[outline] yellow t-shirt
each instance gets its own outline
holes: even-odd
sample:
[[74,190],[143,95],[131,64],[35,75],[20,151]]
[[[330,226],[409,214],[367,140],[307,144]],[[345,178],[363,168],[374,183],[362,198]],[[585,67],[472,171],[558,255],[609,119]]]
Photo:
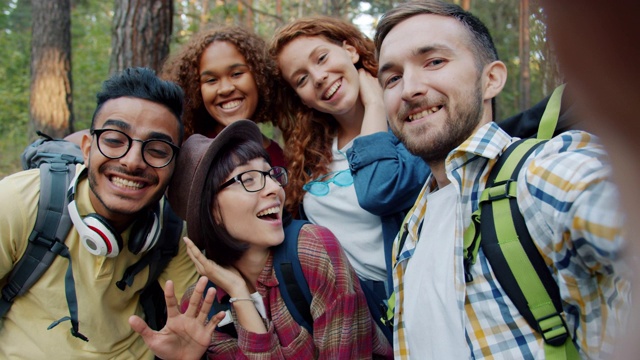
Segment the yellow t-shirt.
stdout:
[[[148,267],[136,275],[134,283],[123,292],[114,284],[123,277],[124,270],[139,260],[143,254],[135,255],[128,250],[126,245],[130,229],[122,233],[124,245],[119,255],[113,258],[92,255],[81,244],[77,231],[72,229],[64,242],[70,251],[78,305],[79,331],[90,340],[85,342],[70,335],[70,321],[65,321],[48,331],[47,327],[56,320],[70,315],[65,294],[65,275],[70,261],[59,255],[43,275],[26,294],[17,298],[0,325],[0,358],[49,359],[68,359],[72,358],[93,359],[152,359],[153,355],[139,335],[129,327],[128,318],[134,314],[143,316],[138,294],[147,281]],[[21,172],[7,177],[0,182],[0,259],[0,285],[4,286],[7,276],[24,253],[28,242],[28,237],[35,224],[40,185],[39,169]],[[180,241],[179,253],[169,264],[159,278],[162,287],[169,278],[174,281],[176,293],[179,299],[186,288],[197,280],[198,275],[193,264],[186,253],[184,242]],[[76,193],[76,202],[81,217],[94,212],[90,202],[87,178],[80,180]],[[81,171],[83,167],[79,165],[76,171]]]

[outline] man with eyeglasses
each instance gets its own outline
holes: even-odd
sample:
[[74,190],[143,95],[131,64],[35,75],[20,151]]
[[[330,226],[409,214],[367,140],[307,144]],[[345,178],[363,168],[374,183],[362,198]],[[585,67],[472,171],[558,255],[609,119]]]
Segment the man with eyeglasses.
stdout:
[[[153,355],[138,334],[127,323],[130,316],[143,314],[138,295],[147,282],[148,267],[136,275],[131,285],[122,290],[116,286],[127,268],[136,263],[153,247],[162,226],[163,196],[173,173],[183,134],[182,114],[183,92],[176,84],[159,79],[151,69],[131,68],[115,75],[104,82],[102,90],[97,96],[97,106],[92,120],[90,132],[82,135],[81,146],[85,162],[76,168],[76,178],[68,192],[70,216],[74,225],[64,241],[70,255],[68,260],[59,255],[39,280],[23,295],[16,298],[0,325],[0,358],[62,358],[103,359],[107,358],[152,359]],[[40,189],[40,171],[36,169],[19,172],[0,181],[0,277],[3,286],[16,263],[24,253],[38,213],[38,200]],[[173,282],[173,289],[179,295],[198,279],[195,267],[186,254],[184,244],[181,240],[178,252],[157,280],[163,287],[170,278]],[[70,328],[68,315],[74,316],[70,308],[65,280],[68,269],[72,270],[77,301],[77,326]]]

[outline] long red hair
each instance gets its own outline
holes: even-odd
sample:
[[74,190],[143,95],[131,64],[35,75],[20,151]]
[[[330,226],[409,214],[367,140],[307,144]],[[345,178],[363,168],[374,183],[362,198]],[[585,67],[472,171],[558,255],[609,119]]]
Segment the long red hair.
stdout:
[[[285,142],[284,150],[290,177],[289,184],[286,188],[287,197],[285,205],[288,210],[294,214],[298,213],[298,208],[304,195],[303,185],[313,179],[328,173],[328,165],[332,162],[331,147],[333,139],[337,134],[339,125],[332,115],[320,112],[304,105],[294,90],[282,76],[281,72],[277,68],[278,78],[280,84],[276,102],[281,109],[286,109],[287,116],[278,117],[278,126],[282,131]],[[340,46],[345,42],[355,47],[359,55],[359,60],[355,65],[356,69],[363,68],[375,76],[377,75],[377,64],[373,42],[362,33],[357,27],[350,23],[339,19],[323,16],[317,16],[298,19],[278,29],[271,40],[269,47],[269,53],[277,61],[278,56],[289,43],[300,36],[315,37],[319,36]]]

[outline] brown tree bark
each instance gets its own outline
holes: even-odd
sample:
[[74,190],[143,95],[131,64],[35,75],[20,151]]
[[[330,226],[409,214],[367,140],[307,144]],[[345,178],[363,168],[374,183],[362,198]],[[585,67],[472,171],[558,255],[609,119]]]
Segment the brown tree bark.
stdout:
[[521,111],[530,108],[531,104],[530,87],[530,43],[529,20],[529,0],[520,0],[520,36],[519,40],[520,54],[520,102],[519,106]]
[[169,46],[172,30],[174,9],[172,0],[115,0],[115,9],[112,27],[112,53],[110,63],[110,73],[121,71],[126,68],[135,66],[148,67],[158,71],[169,52]]
[[32,0],[32,25],[30,101],[29,109],[31,125],[33,132],[32,136],[35,137],[35,130],[39,130],[53,137],[61,138],[73,131],[73,116],[71,58],[70,19],[70,0]]

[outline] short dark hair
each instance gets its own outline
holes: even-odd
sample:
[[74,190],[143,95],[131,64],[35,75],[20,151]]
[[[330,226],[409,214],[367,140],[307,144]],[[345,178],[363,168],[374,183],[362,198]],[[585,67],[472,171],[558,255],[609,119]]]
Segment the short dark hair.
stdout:
[[461,23],[469,32],[471,49],[476,57],[476,65],[480,70],[487,64],[499,59],[497,51],[491,36],[487,28],[480,20],[470,13],[464,10],[457,5],[443,2],[438,0],[428,0],[424,1],[414,1],[401,4],[385,13],[380,20],[377,26],[374,41],[376,52],[379,56],[381,45],[384,39],[393,28],[401,22],[416,15],[429,14],[444,16],[453,18]]
[[230,142],[219,150],[217,155],[212,161],[205,182],[203,190],[203,200],[199,209],[200,215],[195,224],[188,225],[202,228],[202,243],[194,244],[204,251],[207,257],[222,266],[231,266],[241,257],[248,248],[247,244],[232,237],[227,230],[224,222],[218,223],[213,213],[213,209],[219,210],[218,194],[220,186],[234,169],[256,158],[263,158],[271,165],[271,161],[268,154],[261,144],[254,141],[244,141],[240,142]]
[[179,128],[179,135],[178,144],[181,144],[184,132],[182,118],[184,94],[181,88],[173,82],[160,79],[152,69],[140,67],[132,67],[115,74],[103,82],[101,91],[97,93],[97,105],[92,118],[91,125],[91,129],[94,129],[95,120],[102,107],[107,101],[123,97],[137,98],[151,101],[167,107],[175,116],[177,120]]

